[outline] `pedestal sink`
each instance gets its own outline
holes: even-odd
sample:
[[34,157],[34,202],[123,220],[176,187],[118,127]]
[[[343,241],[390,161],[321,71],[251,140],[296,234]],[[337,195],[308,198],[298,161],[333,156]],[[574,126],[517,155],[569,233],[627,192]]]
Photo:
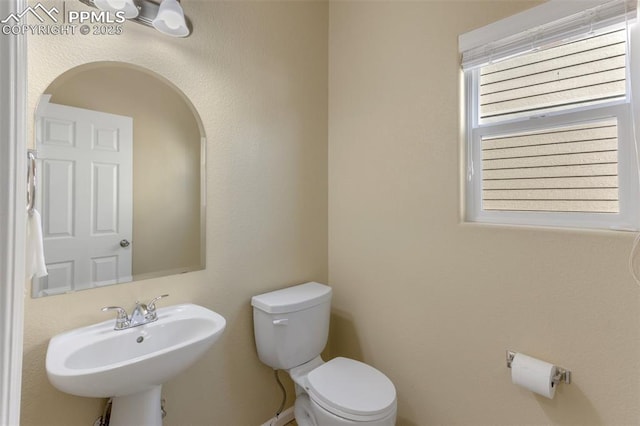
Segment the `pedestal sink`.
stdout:
[[49,343],[46,359],[46,368],[49,380],[57,389],[73,395],[102,398],[113,397],[110,426],[129,426],[134,425],[157,426],[162,425],[160,398],[162,384],[186,369],[205,353],[220,336],[224,330],[226,322],[222,316],[206,308],[192,304],[182,304],[157,309],[158,318],[155,322],[123,330],[114,330],[114,319],[73,330],[54,336]]

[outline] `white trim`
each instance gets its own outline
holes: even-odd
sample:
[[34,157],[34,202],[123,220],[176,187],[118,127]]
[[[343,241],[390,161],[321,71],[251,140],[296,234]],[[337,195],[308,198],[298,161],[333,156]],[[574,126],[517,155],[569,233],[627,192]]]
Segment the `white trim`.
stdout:
[[608,2],[611,0],[584,0],[578,1],[552,0],[543,4],[524,11],[475,30],[466,33],[459,36],[459,51],[462,52],[518,34],[527,29],[536,27],[557,20],[567,17],[580,12],[600,5]]
[[283,411],[279,416],[271,418],[271,419],[261,425],[262,426],[283,426],[295,419],[294,414],[294,407],[290,407]]
[[[630,59],[629,66],[628,80],[630,80],[629,92],[631,97],[631,102],[633,115],[636,119],[634,122],[634,129],[636,146],[640,141],[638,132],[640,132],[640,119],[638,119],[638,114],[640,114],[640,78],[636,77],[640,75],[640,22],[630,26],[628,36],[628,47],[627,47]],[[633,78],[630,76],[637,76]]]
[[[25,259],[26,201],[26,108],[26,49],[24,36],[14,36],[0,35],[0,52],[2,59],[0,63],[0,144],[0,228],[0,424],[13,426],[19,424],[20,413],[25,273],[24,268]],[[22,11],[25,6],[25,0],[0,1],[0,17],[7,17],[9,13]]]

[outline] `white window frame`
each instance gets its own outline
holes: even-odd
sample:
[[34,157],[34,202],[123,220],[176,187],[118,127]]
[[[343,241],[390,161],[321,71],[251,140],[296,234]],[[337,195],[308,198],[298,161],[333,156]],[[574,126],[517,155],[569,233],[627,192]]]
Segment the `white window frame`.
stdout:
[[[628,50],[627,99],[573,109],[569,112],[550,112],[531,118],[520,118],[485,124],[479,122],[479,102],[478,85],[480,69],[476,68],[464,71],[464,97],[466,120],[466,152],[464,221],[498,224],[610,229],[631,231],[640,229],[640,179],[638,175],[638,150],[633,129],[640,129],[640,121],[637,115],[640,111],[638,103],[640,78],[630,78],[640,74],[640,25],[635,24],[628,27]],[[612,117],[618,118],[618,148],[619,213],[538,212],[482,210],[481,138],[489,136],[565,126]],[[549,16],[550,7],[559,6],[562,13],[576,12],[562,10],[561,2],[552,1],[508,19],[473,32],[474,41],[497,39],[505,36],[505,28],[522,28],[528,17],[538,25],[544,23],[542,16]],[[555,20],[547,17],[547,21]],[[461,51],[463,42],[461,37]]]

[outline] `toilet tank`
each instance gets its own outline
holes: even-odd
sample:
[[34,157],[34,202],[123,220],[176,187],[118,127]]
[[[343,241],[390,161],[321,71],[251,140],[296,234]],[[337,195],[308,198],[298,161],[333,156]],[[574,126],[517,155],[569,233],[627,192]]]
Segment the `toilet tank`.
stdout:
[[332,291],[330,287],[314,282],[310,282],[252,297],[254,328],[254,334],[259,357],[262,362],[275,369],[283,369],[287,370],[305,363],[320,355],[326,345],[329,331],[330,313],[330,306]]

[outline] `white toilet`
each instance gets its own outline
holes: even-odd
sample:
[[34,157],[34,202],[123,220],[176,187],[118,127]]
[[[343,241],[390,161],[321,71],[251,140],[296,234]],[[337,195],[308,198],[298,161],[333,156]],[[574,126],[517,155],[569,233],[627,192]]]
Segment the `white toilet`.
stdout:
[[296,386],[295,417],[299,426],[338,426],[349,425],[372,426],[395,426],[397,406],[395,386],[385,375],[371,366],[351,359],[339,357],[325,363],[320,356],[327,342],[330,318],[331,288],[315,282],[311,282],[252,297],[255,339],[260,360],[271,368],[287,370]]

